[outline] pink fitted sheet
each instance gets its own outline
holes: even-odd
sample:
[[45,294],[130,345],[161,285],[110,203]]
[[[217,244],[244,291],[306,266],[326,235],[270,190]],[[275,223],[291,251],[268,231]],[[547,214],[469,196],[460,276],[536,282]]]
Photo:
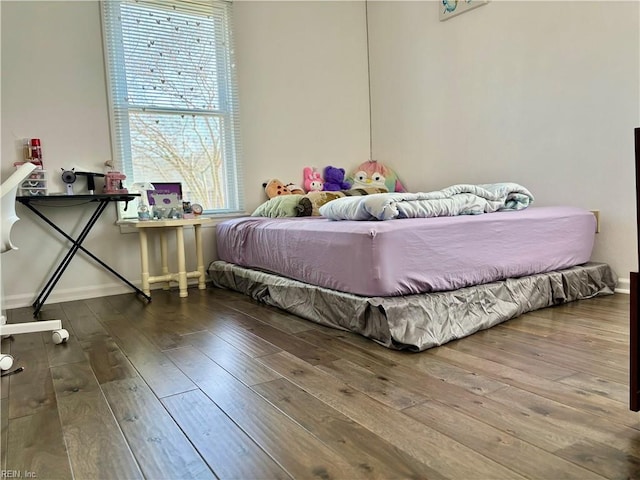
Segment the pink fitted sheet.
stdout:
[[334,221],[319,217],[283,218],[246,217],[225,221],[218,225],[216,234],[219,259],[245,267],[265,270],[311,284],[364,296],[396,296],[458,289],[462,287],[557,270],[585,263],[590,260],[595,236],[595,218],[587,209],[564,207],[530,207],[524,210],[499,212],[480,215],[375,221]]

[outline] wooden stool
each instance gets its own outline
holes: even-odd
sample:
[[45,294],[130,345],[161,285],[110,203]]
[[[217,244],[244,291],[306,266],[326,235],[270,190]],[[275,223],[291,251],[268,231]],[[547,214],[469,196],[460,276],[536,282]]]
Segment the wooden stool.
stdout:
[[[175,219],[139,221],[132,224],[139,230],[142,279],[142,290],[145,294],[150,295],[150,283],[166,282],[166,288],[169,288],[170,282],[174,281],[178,283],[180,297],[188,297],[187,278],[198,278],[198,289],[205,289],[205,275],[201,231],[202,224],[209,222],[210,218],[197,217],[193,219]],[[147,229],[160,229],[161,237],[161,250],[162,274],[157,276],[150,276],[149,270]],[[194,226],[197,267],[196,271],[187,272],[186,267],[184,237],[184,226]],[[169,272],[168,263],[167,232],[170,228],[176,231],[176,248],[178,267],[178,273]]]

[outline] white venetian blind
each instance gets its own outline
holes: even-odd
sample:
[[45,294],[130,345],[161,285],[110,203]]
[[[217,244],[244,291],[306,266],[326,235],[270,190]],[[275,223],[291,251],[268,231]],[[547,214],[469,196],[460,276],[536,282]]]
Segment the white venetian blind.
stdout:
[[127,176],[127,182],[181,182],[184,200],[202,204],[206,211],[216,213],[238,212],[243,209],[237,114],[238,110],[231,28],[231,3],[220,0],[108,0],[102,2],[106,62],[108,70],[114,151],[118,163]]

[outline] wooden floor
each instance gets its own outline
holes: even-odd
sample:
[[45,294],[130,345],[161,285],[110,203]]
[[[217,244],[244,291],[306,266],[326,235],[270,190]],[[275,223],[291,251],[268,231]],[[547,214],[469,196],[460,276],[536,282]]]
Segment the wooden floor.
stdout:
[[[305,478],[562,479],[640,478],[640,416],[628,410],[628,295],[615,295],[539,310],[475,335],[419,354],[391,351],[361,337],[319,326],[272,308],[261,306],[241,295],[211,288],[203,291],[191,288],[189,298],[179,299],[177,292],[153,291],[153,302],[147,306],[132,294],[45,306],[42,318],[61,318],[72,336],[67,344],[53,345],[49,334],[27,334],[3,341],[3,351],[11,350],[23,372],[1,379],[1,477],[100,479],[169,479],[210,478],[233,479]],[[10,322],[31,320],[31,308],[9,311]]]

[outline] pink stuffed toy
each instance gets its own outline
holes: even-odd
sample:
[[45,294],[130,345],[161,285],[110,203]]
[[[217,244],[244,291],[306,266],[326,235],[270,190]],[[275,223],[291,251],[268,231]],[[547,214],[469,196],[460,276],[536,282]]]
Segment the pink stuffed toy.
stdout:
[[347,181],[351,182],[354,189],[355,188],[380,187],[385,188],[390,192],[406,192],[405,188],[392,169],[377,161],[368,160],[364,162],[360,165],[348,176]]
[[304,184],[304,188],[307,192],[314,191],[323,191],[324,182],[321,176],[316,170],[311,167],[305,167],[303,170]]

